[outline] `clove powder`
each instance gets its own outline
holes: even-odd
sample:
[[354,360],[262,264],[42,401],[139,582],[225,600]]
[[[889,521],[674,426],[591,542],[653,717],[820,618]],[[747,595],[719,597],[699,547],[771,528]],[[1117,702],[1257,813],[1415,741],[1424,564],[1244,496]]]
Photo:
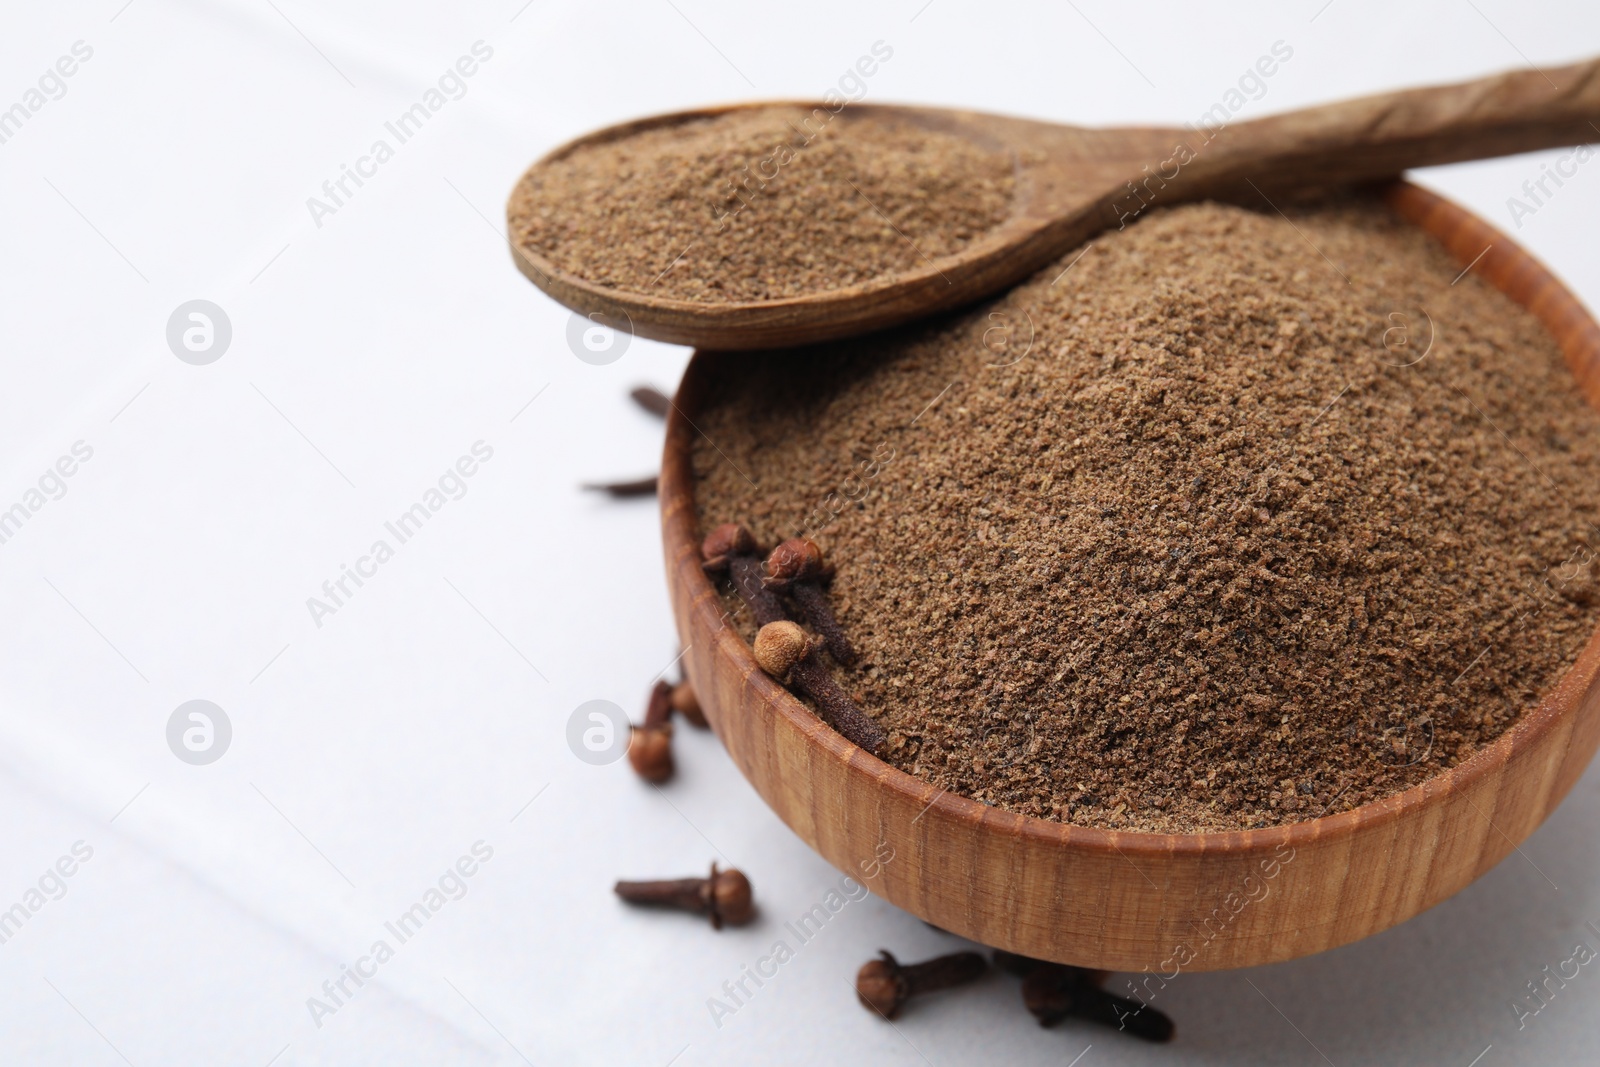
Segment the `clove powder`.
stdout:
[[1530,314],[1454,263],[1442,248],[1371,200],[1304,206],[1286,216],[1211,203],[1171,208],[1101,237],[998,300],[970,312],[883,336],[792,351],[703,357],[707,397],[692,458],[702,525],[741,520],[768,544],[796,534],[816,538],[837,570],[831,600],[861,659],[835,675],[889,734],[885,759],[937,786],[1020,813],[1082,825],[1160,832],[1248,829],[1335,813],[1408,788],[1471,756],[1536,703],[1573,661],[1600,619],[1593,555],[1600,504],[1596,413],[1584,404],[1555,344]]
[[508,208],[511,239],[563,270],[602,286],[677,300],[717,303],[773,300],[862,284],[910,270],[926,270],[937,258],[958,252],[1007,217],[1013,192],[1013,162],[1007,153],[987,151],[968,140],[879,113],[761,106],[668,125],[580,147],[564,157],[532,168],[515,189]]

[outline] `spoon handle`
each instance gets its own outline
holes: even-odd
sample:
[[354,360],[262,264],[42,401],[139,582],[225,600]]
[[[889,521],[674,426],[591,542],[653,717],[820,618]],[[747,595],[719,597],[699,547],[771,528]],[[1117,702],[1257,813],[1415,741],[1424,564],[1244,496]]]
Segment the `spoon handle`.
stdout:
[[1197,155],[1191,180],[1224,183],[1243,175],[1272,186],[1310,186],[1340,184],[1393,177],[1406,169],[1600,141],[1600,58],[1560,68],[1519,70],[1464,83],[1381,94],[1263,118],[1224,128]]

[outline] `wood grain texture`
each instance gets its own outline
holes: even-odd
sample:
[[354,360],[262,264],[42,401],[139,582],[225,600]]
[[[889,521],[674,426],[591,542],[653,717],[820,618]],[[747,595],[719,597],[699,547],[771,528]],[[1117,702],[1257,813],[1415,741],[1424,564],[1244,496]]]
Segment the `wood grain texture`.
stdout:
[[[1074,827],[1018,815],[950,794],[889,766],[845,741],[759,670],[744,639],[724,623],[721,600],[700,567],[690,456],[708,358],[697,355],[685,376],[669,424],[661,484],[663,531],[670,592],[689,672],[704,711],[738,767],[783,820],[825,858],[884,898],[934,924],[985,944],[1036,957],[1091,967],[1163,973],[1242,967],[1318,952],[1386,929],[1451,896],[1492,867],[1538,826],[1574,784],[1600,743],[1600,632],[1550,693],[1505,734],[1461,765],[1413,789],[1351,811],[1289,825],[1243,832],[1160,835]],[[1489,247],[1472,270],[1529,308],[1552,330],[1590,401],[1600,395],[1600,327],[1557,279],[1503,235],[1432,193],[1400,183],[1386,193],[1397,212],[1437,236],[1464,266]]]
[[[1404,169],[1600,140],[1600,59],[1550,71],[1518,71],[1461,84],[1375,95],[1208,130],[1153,128],[1090,129],[953,109],[855,104],[831,108],[815,102],[778,102],[814,112],[820,123],[864,117],[892,118],[963,137],[1014,159],[1015,193],[1010,217],[956,254],[866,283],[786,299],[736,303],[690,302],[593,284],[510,240],[513,260],[520,271],[557,301],[608,324],[653,339],[725,351],[784,347],[863,334],[971,303],[1005,289],[1103,230],[1120,227],[1150,208],[1209,197],[1236,198],[1396,178]],[[582,149],[648,131],[773,102],[659,115],[601,130],[564,145],[533,165],[532,170]]]

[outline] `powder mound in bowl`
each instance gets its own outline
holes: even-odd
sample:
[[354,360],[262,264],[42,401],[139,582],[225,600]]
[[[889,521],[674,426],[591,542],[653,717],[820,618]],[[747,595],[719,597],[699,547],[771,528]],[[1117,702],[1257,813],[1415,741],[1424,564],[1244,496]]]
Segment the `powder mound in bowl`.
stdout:
[[1013,187],[1013,160],[960,137],[874,112],[834,115],[824,108],[762,107],[682,122],[578,148],[527,173],[514,191],[508,211],[512,240],[564,270],[602,286],[670,299],[708,303],[768,301],[857,285],[912,270],[927,270],[933,261],[960,251],[1009,216]]
[[1012,811],[1081,825],[1175,833],[1252,828],[1333,814],[1413,786],[1472,755],[1534,705],[1575,659],[1600,618],[1594,555],[1600,511],[1600,416],[1584,404],[1555,344],[1530,314],[1458,266],[1427,236],[1369,200],[1301,207],[1288,218],[1212,203],[1160,211],[1075,253],[999,300],[958,317],[891,335],[797,351],[713,356],[703,367],[708,396],[693,457],[701,523],[742,520],[767,542],[802,533],[819,540],[837,570],[831,599],[862,659],[836,676],[888,733],[887,760],[935,785]]

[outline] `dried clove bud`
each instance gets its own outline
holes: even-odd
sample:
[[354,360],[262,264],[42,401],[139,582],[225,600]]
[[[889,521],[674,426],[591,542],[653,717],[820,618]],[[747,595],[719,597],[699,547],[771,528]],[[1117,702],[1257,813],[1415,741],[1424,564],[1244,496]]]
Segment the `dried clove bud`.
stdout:
[[654,783],[664,782],[673,775],[675,768],[671,746],[672,727],[670,722],[672,685],[663,680],[657,682],[650,695],[643,723],[633,727],[630,734],[627,754],[631,766],[640,777]]
[[767,557],[764,583],[768,588],[788,592],[793,598],[807,621],[822,637],[828,650],[839,663],[846,666],[854,664],[857,654],[838,622],[822,590],[821,584],[830,579],[832,572],[825,562],[821,549],[814,541],[803,538],[796,538],[780,543]]
[[752,919],[755,912],[751,885],[746,876],[736,869],[718,870],[717,863],[712,863],[710,877],[644,881],[617,881],[613,892],[628,902],[677,908],[708,916],[714,929],[721,929],[722,925],[743,925]]
[[858,971],[856,986],[858,998],[864,1006],[892,1021],[912,996],[949,988],[974,981],[987,971],[987,962],[976,952],[963,952],[939,957],[916,964],[902,965],[886,950],[881,950],[881,958],[867,962]]
[[836,682],[818,656],[809,636],[794,622],[778,621],[763,625],[754,642],[755,657],[762,670],[782,684],[792,684],[815,703],[822,718],[848,740],[872,754],[879,752],[886,739],[881,727],[861,710]]
[[724,523],[715,527],[707,534],[702,543],[703,566],[709,572],[725,569],[729,559],[735,556],[757,554],[760,549],[754,537],[746,527],[733,523]]
[[827,579],[829,575],[820,547],[814,541],[804,538],[794,538],[781,543],[772,550],[766,561],[767,573],[766,583],[770,588],[789,589],[794,582],[819,582]]
[[780,682],[787,682],[793,669],[814,650],[811,639],[799,625],[790,621],[778,621],[763,626],[758,632],[753,643],[753,651],[756,659],[763,671]]
[[748,606],[758,626],[787,618],[787,614],[775,593],[765,587],[760,547],[749,530],[738,524],[729,523],[716,526],[704,539],[701,547],[704,571],[713,574],[727,571],[737,592]]

